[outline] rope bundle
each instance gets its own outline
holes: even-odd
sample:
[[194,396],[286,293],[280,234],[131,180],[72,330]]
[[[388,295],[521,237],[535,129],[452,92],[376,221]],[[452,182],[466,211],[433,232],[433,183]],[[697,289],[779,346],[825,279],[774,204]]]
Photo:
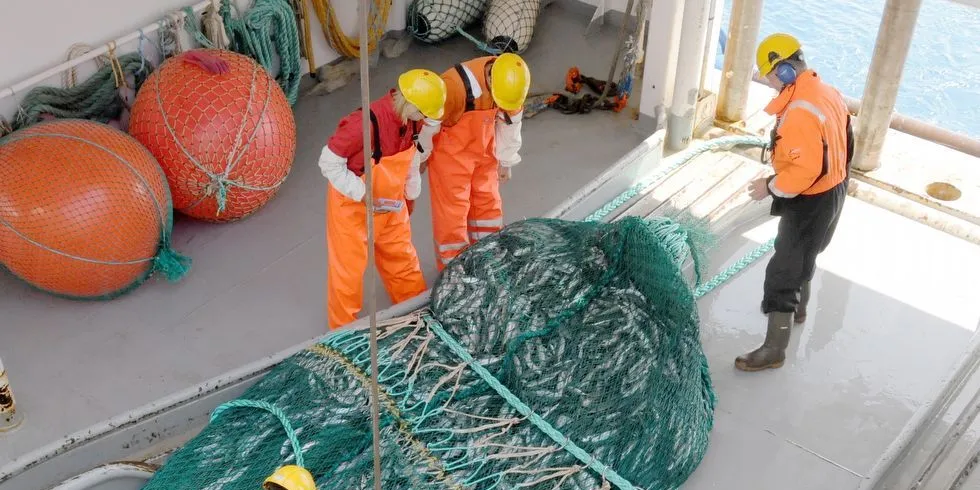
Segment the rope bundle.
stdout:
[[[348,58],[360,58],[360,42],[350,37],[345,34],[331,3],[331,0],[312,0],[318,18],[325,36],[332,47],[340,54]],[[391,7],[392,0],[374,0],[370,20],[368,51],[373,52],[384,33]]]
[[41,121],[47,114],[56,118],[68,118],[89,119],[104,123],[119,118],[126,108],[126,103],[120,95],[120,88],[125,87],[138,90],[151,71],[151,65],[138,53],[130,53],[116,58],[110,51],[110,63],[101,67],[94,75],[81,84],[63,88],[41,86],[33,88],[24,98],[10,129],[16,130],[29,126]]
[[232,17],[232,3],[228,0],[222,0],[220,11],[226,28],[230,35],[230,49],[237,52],[251,57],[259,62],[267,71],[272,72],[274,53],[278,53],[280,61],[279,74],[276,78],[291,104],[295,104],[298,97],[300,80],[302,73],[300,66],[299,37],[294,11],[288,0],[257,0],[243,18]]

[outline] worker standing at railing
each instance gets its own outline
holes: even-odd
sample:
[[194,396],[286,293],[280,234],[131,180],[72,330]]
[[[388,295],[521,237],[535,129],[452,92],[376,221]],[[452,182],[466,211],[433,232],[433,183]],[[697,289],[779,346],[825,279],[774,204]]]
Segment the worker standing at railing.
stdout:
[[428,168],[432,209],[433,229],[439,270],[471,244],[501,229],[503,225],[503,215],[499,184],[511,178],[511,169],[522,160],[519,154],[522,144],[521,133],[523,106],[530,87],[530,72],[524,60],[516,54],[507,53],[497,56],[481,57],[458,64],[441,75],[448,89],[445,115],[442,119],[440,132],[434,136],[432,155],[423,166],[423,172]]
[[362,305],[363,279],[367,263],[367,240],[364,168],[364,151],[372,152],[373,168],[373,194],[375,209],[375,243],[378,269],[389,296],[395,304],[423,293],[426,287],[416,250],[412,242],[408,205],[421,194],[420,162],[432,151],[428,138],[419,139],[419,135],[433,131],[444,112],[446,89],[444,82],[434,71],[415,69],[403,73],[398,80],[398,88],[371,103],[370,117],[372,142],[363,142],[360,108],[341,120],[335,132],[323,148],[319,161],[322,173],[328,180],[326,224],[328,251],[327,311],[330,328],[337,328],[354,320]]
[[768,331],[762,347],[736,358],[735,366],[747,372],[783,366],[793,324],[805,322],[810,292],[810,281],[814,274],[816,257],[830,244],[845,201],[850,165],[853,154],[853,137],[849,113],[840,91],[822,81],[805,62],[800,42],[789,34],[774,34],[762,40],[757,51],[758,72],[780,93],[766,106],[766,112],[778,118],[771,135],[771,162],[776,175],[754,181],[748,188],[753,199],[773,198],[771,214],[780,217],[773,255],[767,267],[763,289],[762,312],[768,315]]

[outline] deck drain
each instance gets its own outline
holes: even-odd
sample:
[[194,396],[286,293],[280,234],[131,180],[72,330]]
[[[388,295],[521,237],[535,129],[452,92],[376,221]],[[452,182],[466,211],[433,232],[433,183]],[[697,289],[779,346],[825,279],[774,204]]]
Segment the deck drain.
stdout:
[[933,198],[943,201],[955,201],[961,197],[962,193],[957,187],[949,183],[943,182],[934,182],[926,185],[926,193]]

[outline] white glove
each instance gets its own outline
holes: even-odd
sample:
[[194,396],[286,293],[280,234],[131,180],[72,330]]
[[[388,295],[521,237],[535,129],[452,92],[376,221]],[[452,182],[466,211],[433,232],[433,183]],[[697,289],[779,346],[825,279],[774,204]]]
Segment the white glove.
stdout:
[[324,146],[318,162],[322,175],[327,178],[331,185],[342,194],[356,201],[362,201],[366,191],[364,182],[355,174],[347,168],[347,159],[333,153],[326,144]]
[[511,124],[507,123],[503,113],[499,113],[495,122],[495,156],[501,166],[506,167],[513,167],[522,161],[519,152],[522,146],[522,136],[521,131],[523,110],[516,115],[511,117]]
[[421,157],[420,153],[417,150],[413,156],[411,164],[405,186],[405,195],[406,199],[411,200],[417,199],[421,193],[422,182],[420,173]]
[[416,142],[418,143],[418,150],[420,154],[420,161],[426,161],[430,155],[433,145],[433,137],[441,130],[441,121],[426,118],[416,138]]

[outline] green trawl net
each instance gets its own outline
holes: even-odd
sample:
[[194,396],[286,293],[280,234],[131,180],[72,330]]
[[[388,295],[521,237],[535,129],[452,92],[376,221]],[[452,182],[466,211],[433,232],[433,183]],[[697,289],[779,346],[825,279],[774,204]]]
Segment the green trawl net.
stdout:
[[[699,323],[693,294],[680,265],[699,252],[689,230],[665,218],[649,221],[631,217],[612,223],[531,219],[518,222],[470,247],[446,268],[434,289],[430,308],[381,325],[379,339],[383,476],[385,489],[590,489],[614,488],[673,489],[683,483],[702,460],[713,423],[714,398],[706,360],[699,342]],[[243,395],[243,399],[269,403],[280,410],[295,431],[305,467],[314,475],[319,489],[368,489],[373,485],[370,419],[370,350],[367,332],[347,330],[330,335],[321,343],[282,362]],[[144,489],[151,490],[256,489],[277,467],[297,461],[281,421],[268,411],[237,407],[222,411],[195,439],[173,454]]]

